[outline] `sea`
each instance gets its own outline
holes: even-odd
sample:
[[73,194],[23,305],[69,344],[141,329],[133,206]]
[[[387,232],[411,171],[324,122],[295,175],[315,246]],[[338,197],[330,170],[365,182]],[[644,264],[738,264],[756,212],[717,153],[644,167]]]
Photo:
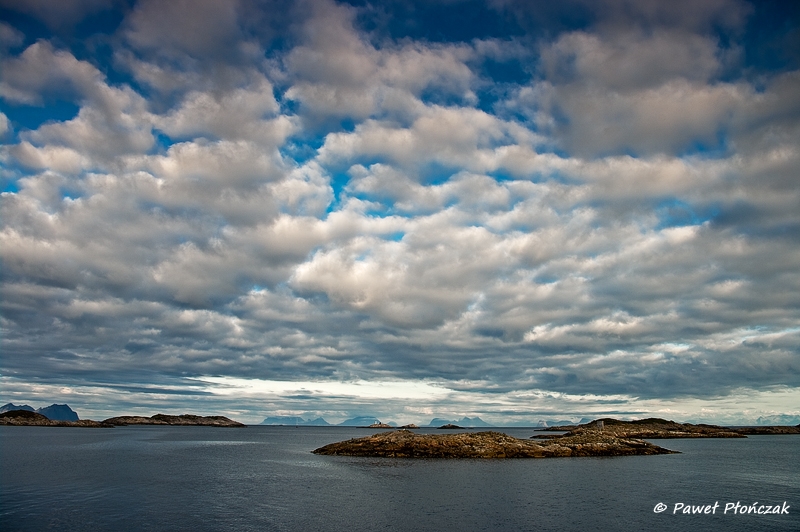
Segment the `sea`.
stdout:
[[[382,531],[673,531],[696,530],[755,531],[800,531],[800,435],[751,436],[745,439],[672,439],[653,442],[682,454],[600,458],[503,459],[403,459],[319,456],[310,451],[325,444],[370,434],[377,430],[341,427],[250,426],[246,428],[135,426],[108,428],[0,427],[0,531]],[[523,439],[535,434],[534,429],[497,429]]]

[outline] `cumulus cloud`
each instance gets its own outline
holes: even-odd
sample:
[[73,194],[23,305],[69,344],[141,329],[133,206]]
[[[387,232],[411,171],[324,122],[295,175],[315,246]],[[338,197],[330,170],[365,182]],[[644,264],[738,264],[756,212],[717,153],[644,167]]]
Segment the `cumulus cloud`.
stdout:
[[47,41],[38,41],[27,48],[17,57],[5,57],[2,61],[2,76],[0,80],[0,96],[9,101],[18,103],[42,105],[45,96],[69,99],[87,97],[93,94],[101,82],[102,74],[90,63],[77,60],[69,51],[57,50]]
[[470,88],[475,75],[465,63],[474,53],[470,46],[460,45],[421,46],[413,43],[377,48],[354,28],[355,9],[326,1],[310,2],[311,14],[300,30],[301,44],[288,54],[285,61],[293,82],[286,94],[287,99],[299,101],[303,112],[316,121],[331,118],[350,118],[360,120],[371,116],[388,114],[401,119],[413,118],[420,107],[418,99],[423,90],[430,89],[467,100],[475,97]]
[[[377,12],[327,0],[295,3],[275,16],[251,2],[134,3],[101,40],[110,50],[96,54],[54,38],[26,42],[31,28],[1,24],[0,96],[7,106],[0,115],[2,294],[3,384],[13,400],[63,389],[97,413],[110,404],[138,410],[167,400],[230,409],[254,422],[268,412],[312,412],[339,420],[361,413],[409,416],[409,423],[451,413],[511,422],[546,413],[675,413],[690,419],[706,407],[721,421],[753,418],[726,397],[751,397],[764,412],[788,408],[798,391],[798,192],[799,73],[783,68],[755,77],[741,67],[756,42],[747,37],[750,9],[768,9],[730,1],[669,5],[659,2],[571,2],[589,21],[577,27],[559,6],[533,12],[527,3],[494,2],[498,18],[515,13],[514,37],[440,38],[435,43],[374,20]],[[57,111],[64,101],[78,110],[67,118]],[[523,75],[502,72],[512,61]]]
[[270,144],[281,144],[291,130],[291,122],[284,117],[280,121],[268,123],[264,119],[275,117],[279,107],[274,97],[272,85],[265,78],[261,77],[248,88],[239,88],[220,94],[196,91],[189,93],[179,107],[173,110],[162,120],[158,122],[159,128],[173,138],[192,138],[205,135],[228,139],[246,138],[263,141],[270,140],[275,130],[278,136]]

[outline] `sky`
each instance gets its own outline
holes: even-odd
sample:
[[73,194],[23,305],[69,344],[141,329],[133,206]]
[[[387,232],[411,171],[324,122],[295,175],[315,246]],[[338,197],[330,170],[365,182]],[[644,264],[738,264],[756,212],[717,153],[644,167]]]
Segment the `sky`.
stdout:
[[736,424],[800,417],[800,14],[797,2],[722,0],[413,1],[79,0],[63,2],[0,0],[0,401],[42,406],[67,402],[83,419],[160,412],[226,415],[251,424],[276,415],[321,416],[333,423],[362,414],[402,423],[477,416],[496,425],[530,424],[542,419],[655,416],[678,420]]

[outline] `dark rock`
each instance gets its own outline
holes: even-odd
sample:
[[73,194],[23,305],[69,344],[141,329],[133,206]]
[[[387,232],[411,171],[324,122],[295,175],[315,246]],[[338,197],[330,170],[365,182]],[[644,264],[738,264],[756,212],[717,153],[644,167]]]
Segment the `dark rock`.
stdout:
[[51,421],[47,417],[32,410],[11,410],[0,413],[0,419],[7,419],[28,420],[31,422],[36,422]]
[[559,438],[545,442],[538,442],[515,438],[495,431],[441,435],[419,435],[406,430],[398,430],[326,445],[313,451],[315,454],[330,455],[408,458],[529,458],[642,455],[669,454],[674,452],[637,439],[625,439],[603,434],[586,434]]
[[457,430],[465,428],[451,423],[448,423],[437,428],[442,429],[453,429]]

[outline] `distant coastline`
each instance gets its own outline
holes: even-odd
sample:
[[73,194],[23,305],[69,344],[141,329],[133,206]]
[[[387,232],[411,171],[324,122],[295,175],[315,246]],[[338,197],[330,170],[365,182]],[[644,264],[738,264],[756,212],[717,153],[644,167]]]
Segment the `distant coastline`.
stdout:
[[[333,425],[321,417],[307,420],[298,416],[274,416],[265,418],[259,425],[264,426],[343,427],[392,430],[403,429],[434,429],[456,430],[529,428],[541,432],[559,432],[575,435],[594,430],[601,426],[604,434],[625,438],[652,439],[681,438],[740,438],[749,435],[779,435],[800,434],[800,425],[721,426],[701,423],[697,424],[677,422],[660,418],[648,418],[628,421],[611,418],[589,419],[584,417],[577,423],[565,421],[557,423],[540,420],[537,425],[524,427],[519,425],[503,427],[489,424],[479,417],[464,417],[456,422],[441,418],[433,418],[427,425],[410,423],[400,426],[393,421],[384,422],[373,416],[358,416]],[[0,425],[18,426],[107,427],[134,425],[244,427],[248,425],[223,416],[214,415],[206,416],[191,414],[171,415],[159,413],[151,416],[131,415],[114,416],[101,421],[79,418],[78,414],[66,404],[55,404],[37,409],[25,404],[18,405],[8,403],[0,407]],[[562,436],[540,434],[532,437],[538,439],[551,439]]]
[[100,421],[96,421],[87,419],[70,421],[52,420],[42,414],[28,410],[11,410],[0,413],[0,425],[15,426],[44,426],[67,427],[109,428],[132,425],[208,426],[244,428],[246,425],[223,416],[201,416],[188,414],[176,415],[157,414],[151,417],[137,416],[119,416]]
[[[537,430],[565,432],[569,435],[574,435],[589,431],[600,430],[607,434],[612,434],[618,437],[653,439],[695,438],[741,438],[750,435],[783,434],[800,434],[800,425],[794,426],[725,427],[716,425],[683,423],[657,418],[647,418],[639,420],[625,421],[612,418],[601,418],[584,424],[576,425],[555,426]],[[557,436],[542,435],[534,437],[542,439],[559,437]]]

